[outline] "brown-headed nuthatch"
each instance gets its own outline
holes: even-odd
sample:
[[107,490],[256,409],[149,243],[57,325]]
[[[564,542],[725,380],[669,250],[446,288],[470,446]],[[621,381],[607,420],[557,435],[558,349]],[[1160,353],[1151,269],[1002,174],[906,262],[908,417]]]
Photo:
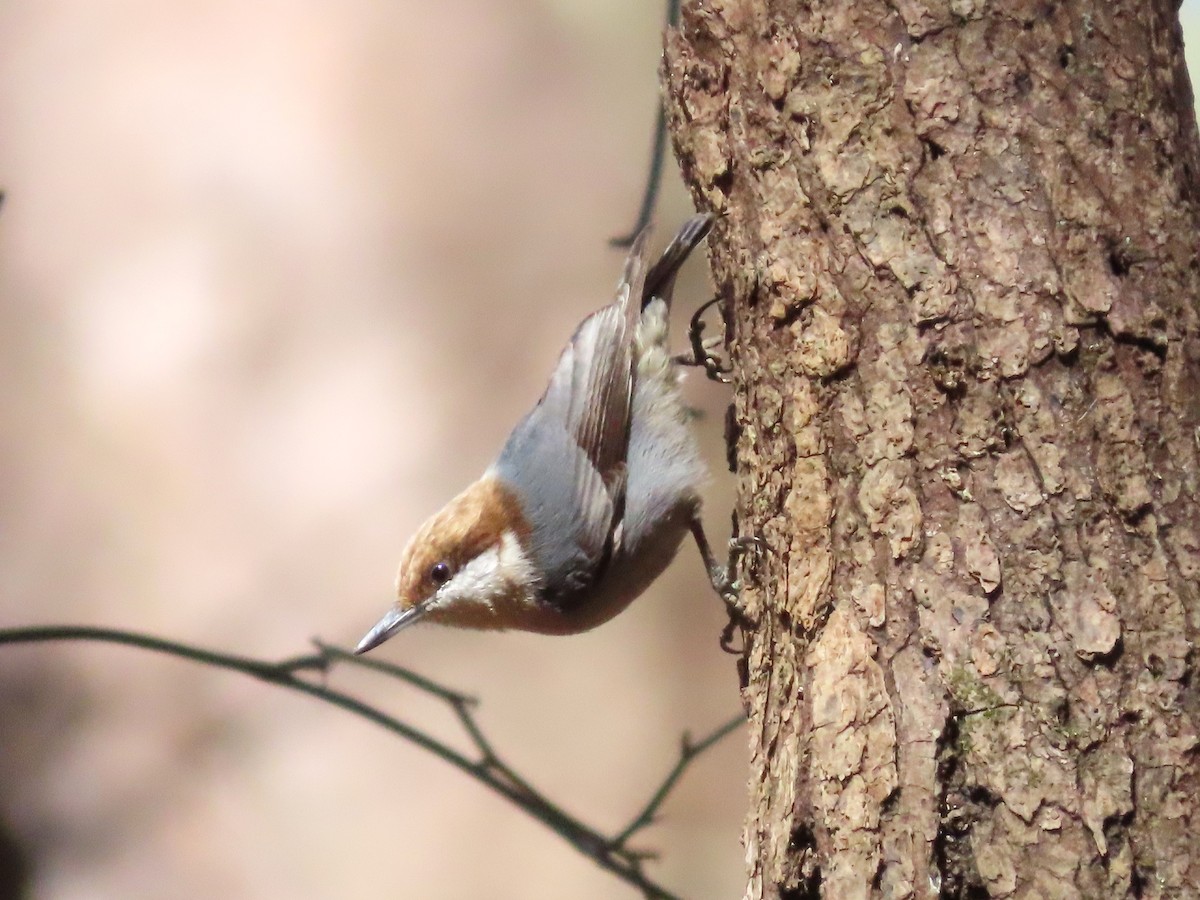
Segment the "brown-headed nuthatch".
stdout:
[[399,568],[396,603],[359,643],[356,653],[370,650],[418,620],[482,629],[518,629],[549,634],[582,633],[616,616],[666,568],[690,528],[717,588],[727,587],[724,570],[714,564],[699,523],[699,487],[706,475],[680,393],[678,364],[667,348],[669,306],[676,272],[712,226],[711,216],[699,214],[686,222],[655,265],[646,268],[644,231],[634,242],[612,303],[584,319],[561,355],[542,398],[514,429],[495,462],[481,477],[420,528],[404,550]]

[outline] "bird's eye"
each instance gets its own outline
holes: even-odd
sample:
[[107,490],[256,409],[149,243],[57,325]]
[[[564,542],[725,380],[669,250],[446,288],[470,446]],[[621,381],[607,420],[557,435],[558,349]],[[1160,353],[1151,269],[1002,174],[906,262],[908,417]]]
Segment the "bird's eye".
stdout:
[[438,562],[432,566],[429,572],[429,578],[435,585],[440,586],[444,584],[449,580],[451,573],[450,566],[445,562]]

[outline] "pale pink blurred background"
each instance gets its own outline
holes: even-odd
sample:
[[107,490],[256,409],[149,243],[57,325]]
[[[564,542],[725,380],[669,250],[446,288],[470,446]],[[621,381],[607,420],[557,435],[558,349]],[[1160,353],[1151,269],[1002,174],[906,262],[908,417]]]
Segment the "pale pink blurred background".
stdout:
[[[269,659],[306,651],[311,636],[352,644],[387,606],[397,553],[415,525],[487,465],[516,418],[535,400],[558,350],[580,317],[608,299],[622,259],[605,241],[632,223],[654,122],[662,9],[647,2],[280,3],[18,0],[0,6],[0,297],[0,625],[70,622],[132,628]],[[247,679],[138,651],[88,643],[0,648],[0,819],[33,865],[29,898],[619,897],[636,895],[539,825],[434,758],[349,715]],[[596,632],[570,639],[415,630],[387,645],[383,655],[484,699],[483,724],[512,762],[568,809],[609,830],[624,824],[674,760],[681,731],[711,728],[738,710],[734,664],[715,644],[724,618],[689,544],[668,577],[622,617]],[[732,896],[740,890],[745,736],[737,733],[696,766],[641,844],[663,851],[650,874],[690,897]],[[449,739],[458,733],[442,708],[386,682],[341,671],[334,681]],[[722,388],[695,385],[715,466],[708,519],[717,541],[727,536],[730,478],[720,464]],[[674,175],[657,217],[665,233],[691,211]],[[707,296],[702,264],[691,269],[680,294],[686,306]]]
[[[9,194],[0,216],[0,625],[70,622],[134,628],[268,659],[303,652],[311,636],[352,644],[386,607],[398,551],[416,524],[487,465],[511,425],[536,397],[562,342],[582,315],[606,301],[621,261],[605,240],[629,225],[639,198],[655,109],[662,10],[657,2],[308,2],[13,0],[0,7],[0,184]],[[636,895],[544,829],[437,759],[341,712],[240,677],[120,647],[58,644],[0,648],[0,821],[33,865],[29,898],[610,898]],[[415,630],[387,645],[384,656],[484,698],[483,724],[511,761],[568,809],[609,830],[624,824],[674,760],[681,731],[709,729],[738,709],[733,663],[715,645],[724,618],[688,545],[667,577],[623,616],[593,633],[570,639]],[[694,767],[642,843],[664,852],[650,874],[687,897],[730,897],[740,893],[745,738],[736,733]],[[716,540],[727,535],[730,482],[719,449],[724,390],[691,379],[714,469],[707,520]],[[340,671],[334,681],[449,739],[458,735],[444,709],[386,682]],[[674,175],[657,215],[665,233],[691,210]],[[699,265],[680,290],[685,306],[707,295]]]

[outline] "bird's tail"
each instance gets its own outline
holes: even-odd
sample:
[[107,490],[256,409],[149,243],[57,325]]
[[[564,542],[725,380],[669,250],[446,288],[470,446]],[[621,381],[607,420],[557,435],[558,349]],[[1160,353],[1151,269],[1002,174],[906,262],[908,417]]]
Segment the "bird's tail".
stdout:
[[655,298],[662,299],[669,309],[676,275],[691,252],[707,235],[715,219],[711,214],[706,213],[693,216],[684,223],[658,260],[646,274],[641,299],[642,310]]

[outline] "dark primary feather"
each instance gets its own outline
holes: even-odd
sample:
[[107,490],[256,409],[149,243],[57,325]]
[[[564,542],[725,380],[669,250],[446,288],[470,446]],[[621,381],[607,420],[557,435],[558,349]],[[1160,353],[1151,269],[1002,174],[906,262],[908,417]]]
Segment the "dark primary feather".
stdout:
[[644,255],[648,230],[635,239],[619,282],[616,300],[581,323],[555,371],[540,405],[554,406],[562,401],[558,398],[564,391],[567,408],[565,428],[583,454],[575,458],[574,477],[578,507],[583,513],[578,534],[581,549],[594,561],[608,556],[612,534],[623,508],[625,485],[624,471],[628,441],[634,360],[634,335],[646,269]]

